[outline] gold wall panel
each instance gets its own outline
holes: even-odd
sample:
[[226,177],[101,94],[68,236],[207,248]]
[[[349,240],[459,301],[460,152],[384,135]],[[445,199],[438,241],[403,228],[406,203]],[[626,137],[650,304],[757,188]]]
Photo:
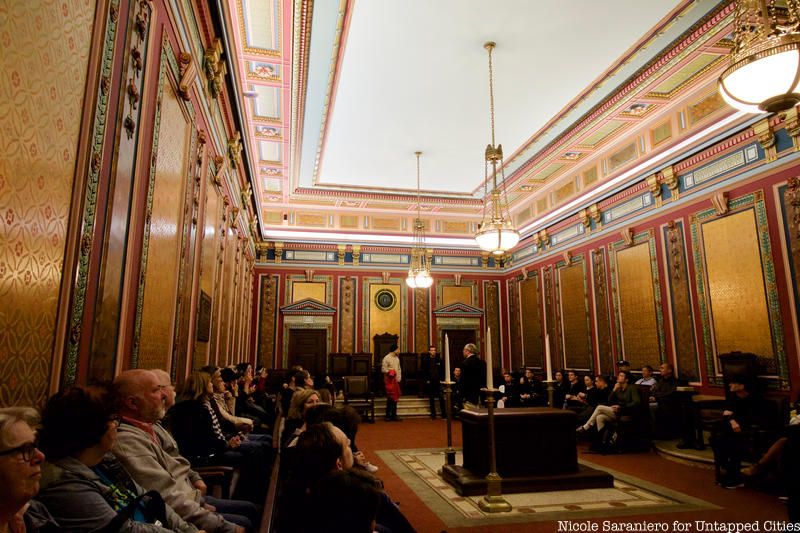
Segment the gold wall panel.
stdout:
[[211,355],[211,363],[220,366],[226,366],[229,355],[229,349],[233,319],[232,307],[233,295],[233,284],[235,264],[236,248],[236,238],[229,229],[225,234],[224,238],[225,242],[225,247],[223,255],[222,274],[220,281],[221,307],[219,324],[220,326],[216,353]]
[[693,125],[700,121],[715,111],[721,108],[725,105],[724,101],[718,91],[714,91],[714,92],[703,98],[695,104],[688,106],[687,113],[690,125]]
[[672,137],[672,131],[671,122],[667,121],[651,130],[651,141],[653,146],[657,146],[659,144]]
[[263,211],[264,222],[268,224],[281,224],[283,219],[282,213],[277,211]]
[[592,361],[591,338],[588,311],[586,307],[585,265],[582,261],[571,266],[559,268],[558,270],[563,337],[565,346],[565,360],[567,368],[584,369],[590,369],[594,367]]
[[149,249],[145,274],[145,285],[142,312],[138,367],[143,368],[166,368],[171,352],[180,256],[180,239],[179,229],[184,227],[182,221],[184,189],[187,179],[191,127],[184,114],[179,101],[170,83],[164,83],[158,148],[149,236]]
[[472,286],[442,286],[442,307],[455,303],[463,303],[468,305],[472,305]]
[[468,233],[470,230],[469,223],[460,221],[443,221],[442,226],[442,231],[445,233]]
[[619,309],[623,355],[631,364],[634,369],[645,364],[655,365],[660,359],[659,332],[655,308],[654,283],[651,266],[651,259],[649,241],[616,251]]
[[772,358],[774,354],[772,342],[759,244],[753,210],[747,210],[742,212],[704,223],[702,227],[703,243],[710,307],[710,314],[717,355],[735,351],[749,352]]
[[372,217],[372,228],[376,230],[388,230],[401,231],[401,219],[396,217],[390,218]]
[[548,199],[544,198],[542,199],[537,200],[536,205],[536,209],[537,213],[541,213],[547,210],[548,206]]
[[589,169],[583,172],[582,177],[583,175],[583,181],[584,187],[598,180],[598,175],[597,168],[598,167],[594,166]]
[[339,296],[340,300],[339,309],[339,352],[351,353],[356,352],[355,326],[356,312],[356,279],[348,276],[340,279],[340,285]]
[[[414,315],[415,319],[414,332],[414,351],[421,353],[427,352],[431,341],[429,333],[430,329],[429,318],[429,304],[431,289],[415,289],[412,293],[414,297]],[[443,353],[443,348],[440,347],[440,353]]]
[[296,282],[292,282],[292,302],[295,302],[310,298],[322,303],[326,303],[326,284],[317,282]]
[[341,215],[340,218],[340,227],[345,228],[357,228],[359,221],[359,217],[354,215],[350,216],[351,215]]
[[572,196],[575,192],[575,186],[574,181],[570,178],[569,182],[556,189],[554,193],[554,203],[558,204]]
[[86,0],[19,1],[11,0],[0,3],[0,151],[0,256],[0,296],[3,308],[0,313],[0,405],[41,405],[47,393],[51,364],[56,315],[62,271],[69,209],[75,169],[95,5]]
[[613,171],[626,163],[631,161],[637,157],[637,152],[636,143],[632,143],[611,155],[608,160],[609,166],[609,171]]
[[544,368],[543,357],[542,319],[539,280],[538,276],[520,282],[521,329],[523,352],[523,366],[534,366]]
[[[200,269],[200,277],[199,288],[212,299],[211,306],[211,332],[214,324],[219,318],[214,312],[216,308],[215,301],[214,280],[216,279],[217,255],[219,247],[219,229],[222,216],[221,205],[218,192],[211,179],[206,181],[206,197],[204,217],[201,221],[202,225]],[[206,342],[197,341],[197,331],[194,335],[195,350],[193,356],[195,369],[209,364],[209,347],[212,346],[210,341]]]
[[323,227],[327,225],[327,216],[324,214],[298,213],[296,216],[296,225],[302,226],[306,226]]
[[[369,350],[372,350],[373,339],[375,335],[386,333],[398,335],[398,338],[402,338],[401,331],[401,318],[403,310],[401,303],[401,285],[391,284],[369,284]],[[390,291],[395,295],[396,302],[395,306],[391,309],[387,311],[382,310],[375,305],[375,296],[382,288]],[[407,347],[400,345],[401,351],[406,351]]]

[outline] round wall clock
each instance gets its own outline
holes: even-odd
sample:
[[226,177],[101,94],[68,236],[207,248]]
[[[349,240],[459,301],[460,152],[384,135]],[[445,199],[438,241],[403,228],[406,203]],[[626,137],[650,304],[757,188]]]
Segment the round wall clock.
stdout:
[[380,289],[375,295],[375,303],[378,308],[383,311],[388,311],[394,308],[396,304],[396,297],[394,293],[390,290],[386,289]]

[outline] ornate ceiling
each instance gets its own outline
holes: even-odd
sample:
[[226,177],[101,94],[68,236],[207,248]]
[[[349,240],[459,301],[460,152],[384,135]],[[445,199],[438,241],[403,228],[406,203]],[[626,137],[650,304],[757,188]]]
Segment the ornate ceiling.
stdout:
[[415,150],[422,150],[423,209],[432,247],[476,248],[472,237],[482,211],[483,150],[489,141],[487,56],[482,42],[494,39],[497,140],[505,146],[507,186],[512,215],[525,236],[576,211],[631,180],[639,180],[670,156],[719,132],[727,124],[740,119],[717,98],[714,83],[728,55],[732,6],[717,0],[584,0],[565,3],[559,0],[403,0],[227,0],[226,18],[232,37],[235,84],[245,112],[245,140],[263,239],[277,241],[350,242],[398,245],[409,244],[415,204]]

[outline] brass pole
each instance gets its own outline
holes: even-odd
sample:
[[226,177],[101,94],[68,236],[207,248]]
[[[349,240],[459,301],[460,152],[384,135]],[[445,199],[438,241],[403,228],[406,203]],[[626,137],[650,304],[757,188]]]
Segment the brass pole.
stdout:
[[479,503],[480,509],[485,512],[490,513],[508,512],[512,510],[512,506],[502,495],[502,477],[497,473],[496,460],[496,449],[494,425],[494,395],[499,389],[481,388],[486,396],[485,400],[487,405],[488,411],[489,446],[490,460],[490,473],[486,476],[487,486],[487,494]]
[[546,380],[542,382],[546,385],[548,397],[548,405],[550,408],[554,408],[554,398],[555,386],[556,380]]
[[445,381],[441,383],[444,385],[445,403],[447,414],[447,447],[445,451],[445,461],[444,465],[455,465],[455,457],[456,451],[452,444],[452,385],[456,382],[450,381]]

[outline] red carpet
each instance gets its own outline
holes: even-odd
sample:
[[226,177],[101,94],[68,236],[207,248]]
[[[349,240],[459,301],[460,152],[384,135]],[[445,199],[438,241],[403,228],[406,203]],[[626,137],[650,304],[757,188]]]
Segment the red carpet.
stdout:
[[[658,515],[651,512],[645,515],[611,520],[615,522],[665,522],[671,524],[676,520],[691,524],[691,533],[699,531],[692,522],[698,520],[713,522],[744,522],[776,520],[786,520],[785,506],[775,496],[747,488],[728,490],[714,485],[713,471],[680,464],[663,458],[652,452],[647,453],[604,456],[579,454],[590,461],[704,500],[723,509]],[[371,451],[414,448],[446,447],[446,426],[443,420],[407,419],[399,423],[378,422],[360,425],[357,443],[373,463],[381,467],[378,473],[391,497],[400,503],[400,508],[420,533],[510,532],[514,531],[553,532],[558,530],[558,522],[541,522],[522,525],[498,525],[464,528],[447,528],[443,522],[428,508],[406,484]],[[453,428],[454,446],[460,446],[461,426],[456,422]],[[602,523],[603,519],[593,519],[589,521]]]

